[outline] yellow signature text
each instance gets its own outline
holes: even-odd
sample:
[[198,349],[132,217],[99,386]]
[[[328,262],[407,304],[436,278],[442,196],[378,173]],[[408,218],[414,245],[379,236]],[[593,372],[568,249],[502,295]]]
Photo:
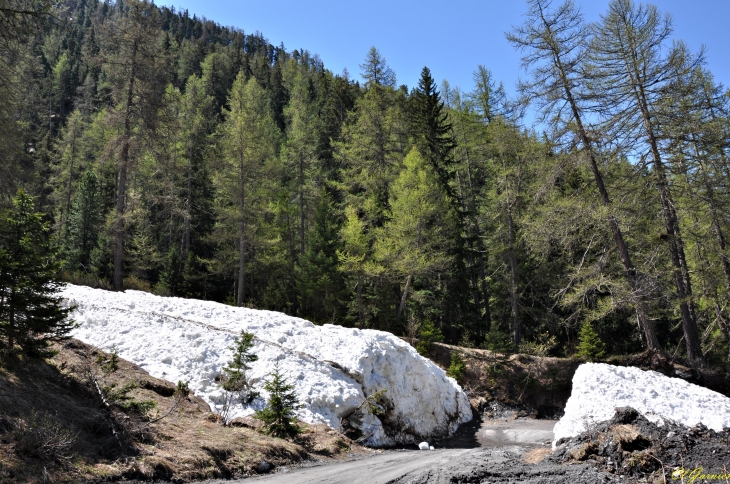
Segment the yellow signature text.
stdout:
[[675,480],[681,480],[689,484],[693,484],[695,481],[710,480],[726,480],[730,479],[730,472],[714,474],[710,473],[704,473],[704,469],[701,467],[689,469],[680,468],[673,471],[671,477]]

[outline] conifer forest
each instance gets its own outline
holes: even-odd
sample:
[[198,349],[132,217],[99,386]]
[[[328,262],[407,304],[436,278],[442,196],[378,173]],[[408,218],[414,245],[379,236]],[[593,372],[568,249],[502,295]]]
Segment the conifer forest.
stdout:
[[691,49],[674,35],[669,13],[631,0],[611,0],[597,23],[587,23],[571,0],[528,0],[522,22],[506,34],[525,70],[513,97],[485,65],[474,65],[473,86],[451,86],[424,67],[417,86],[402,86],[377,47],[362,53],[358,73],[331,73],[315,53],[272,45],[262,34],[246,32],[144,0],[0,0],[0,206],[9,207],[19,190],[30,196],[50,227],[51,240],[61,256],[60,280],[113,290],[131,289],[285,312],[311,321],[438,339],[453,344],[566,356],[577,353],[580,330],[589,323],[610,355],[656,350],[685,359],[693,365],[727,369],[730,355],[730,95],[708,69],[702,49]]

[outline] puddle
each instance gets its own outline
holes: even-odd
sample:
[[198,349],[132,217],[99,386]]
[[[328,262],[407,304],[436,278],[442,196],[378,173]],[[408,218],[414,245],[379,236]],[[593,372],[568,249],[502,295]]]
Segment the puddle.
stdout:
[[481,423],[475,434],[476,440],[480,443],[482,447],[494,447],[512,445],[543,445],[550,444],[553,439],[553,431],[556,421],[552,420],[524,419],[519,419],[515,420],[487,420]]
[[484,447],[488,448],[515,445],[547,445],[551,443],[553,438],[553,428],[557,421],[553,420],[531,419],[526,419],[473,421],[462,425],[452,437],[436,444],[440,448],[467,448]]

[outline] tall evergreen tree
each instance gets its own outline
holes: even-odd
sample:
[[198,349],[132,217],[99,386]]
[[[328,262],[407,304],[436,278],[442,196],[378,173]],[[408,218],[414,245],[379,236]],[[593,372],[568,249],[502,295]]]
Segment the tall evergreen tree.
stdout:
[[80,271],[88,273],[92,271],[91,255],[97,244],[98,236],[103,220],[98,181],[93,171],[87,171],[79,182],[71,207],[68,224],[68,235],[63,245],[63,251],[66,259],[65,264],[72,271]]
[[446,111],[429,68],[423,67],[418,87],[412,94],[411,107],[411,130],[416,142],[416,145],[424,158],[429,162],[436,175],[442,189],[459,214],[460,212],[459,202],[452,183],[454,177],[453,154],[456,144]]
[[233,85],[228,102],[230,109],[224,112],[225,120],[221,126],[221,164],[215,175],[214,180],[217,187],[218,233],[217,240],[225,251],[232,242],[236,246],[238,271],[236,301],[239,306],[243,304],[246,291],[246,265],[248,252],[251,242],[251,225],[256,222],[256,214],[261,204],[260,199],[265,165],[277,152],[278,129],[273,119],[268,101],[263,90],[254,77],[245,82],[243,74],[239,74]]
[[531,79],[520,83],[518,87],[526,100],[536,103],[541,112],[542,118],[548,121],[553,128],[556,142],[570,133],[580,140],[583,154],[589,163],[601,202],[609,211],[608,220],[618,252],[625,270],[625,276],[636,298],[635,305],[637,318],[644,334],[647,347],[653,350],[661,350],[653,323],[647,313],[644,290],[641,286],[640,276],[634,264],[618,218],[614,211],[600,166],[599,151],[594,140],[584,122],[588,98],[585,71],[581,63],[586,54],[589,38],[589,32],[578,9],[568,0],[554,10],[549,10],[551,0],[529,0],[527,22],[507,35],[508,41],[526,54],[522,59],[523,66],[531,69]]
[[115,99],[118,104],[115,110],[122,128],[120,139],[115,141],[119,143],[117,190],[116,199],[116,216],[113,228],[113,238],[114,270],[112,284],[115,290],[122,290],[127,196],[127,181],[130,168],[133,164],[135,154],[133,147],[134,141],[140,136],[139,127],[150,128],[154,123],[166,84],[165,75],[160,75],[159,69],[165,70],[163,50],[161,43],[160,20],[159,11],[154,4],[143,0],[129,0],[126,11],[121,1],[116,5],[123,14],[120,22],[110,23],[111,28],[108,32],[106,41],[110,44],[110,50],[115,53],[110,71],[115,81]]
[[339,270],[337,253],[341,242],[338,237],[340,226],[330,197],[323,188],[318,197],[312,229],[310,230],[306,249],[299,261],[297,273],[297,289],[301,301],[299,309],[302,316],[310,318],[316,322],[338,322],[343,319],[340,313],[343,281]]
[[61,297],[58,293],[61,287],[55,278],[60,266],[56,251],[51,244],[48,224],[43,221],[43,214],[35,211],[33,198],[20,190],[13,200],[13,208],[4,210],[0,216],[0,332],[8,351],[12,352],[17,344],[25,354],[49,356],[48,343],[66,338],[75,324],[67,318],[72,309],[61,307]]

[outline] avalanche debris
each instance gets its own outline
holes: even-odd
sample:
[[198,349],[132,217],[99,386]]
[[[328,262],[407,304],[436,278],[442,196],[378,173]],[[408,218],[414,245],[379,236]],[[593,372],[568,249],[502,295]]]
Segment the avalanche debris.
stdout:
[[[260,357],[252,366],[250,377],[262,397],[246,406],[238,404],[229,415],[230,419],[250,415],[264,404],[267,395],[263,388],[264,380],[278,360],[282,372],[294,385],[300,400],[305,404],[298,417],[309,423],[323,423],[338,429],[346,419],[362,433],[364,443],[373,446],[384,446],[417,442],[426,437],[445,437],[455,431],[458,425],[471,420],[471,412],[467,398],[457,383],[431,361],[420,356],[411,346],[389,333],[372,330],[361,330],[330,325],[316,326],[311,322],[276,312],[233,307],[208,301],[157,296],[139,291],[113,292],[68,284],[63,293],[69,304],[77,306],[72,316],[79,325],[71,336],[109,352],[115,347],[120,356],[139,365],[153,376],[173,382],[188,381],[191,390],[208,402],[215,411],[221,412],[224,393],[216,381],[227,361],[231,359],[234,338],[243,330],[255,334],[253,351]],[[352,415],[370,406],[364,400],[382,389],[387,390],[378,401],[380,414]]]

